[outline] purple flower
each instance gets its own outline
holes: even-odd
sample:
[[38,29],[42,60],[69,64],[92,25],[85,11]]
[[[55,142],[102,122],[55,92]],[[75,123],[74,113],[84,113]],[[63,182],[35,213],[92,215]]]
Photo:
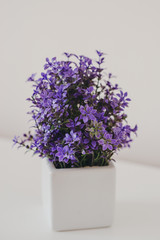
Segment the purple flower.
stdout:
[[57,147],[57,153],[54,155],[59,158],[59,162],[63,162],[68,163],[70,159],[72,161],[70,162],[75,162],[76,160],[75,156],[74,155],[75,153],[73,149],[70,149],[67,145],[63,147]]
[[130,99],[127,92],[122,92],[117,84],[112,84],[113,77],[112,73],[104,74],[104,68],[101,67],[105,60],[103,52],[97,50],[98,59],[95,61],[83,55],[79,56],[71,53],[63,53],[66,57],[65,60],[58,60],[55,56],[52,59],[46,58],[44,69],[39,78],[36,79],[36,74],[32,74],[28,79],[33,85],[33,91],[32,96],[27,99],[31,104],[31,109],[29,113],[33,122],[33,133],[24,134],[22,138],[16,136],[13,140],[14,144],[18,144],[19,147],[24,147],[36,153],[41,157],[46,157],[54,164],[56,168],[67,167],[80,167],[98,165],[108,165],[110,160],[112,160],[112,155],[120,149],[124,147],[129,147],[132,140],[132,135],[137,133],[137,125],[132,128],[127,122],[127,116],[124,110],[129,106]]
[[71,119],[70,118],[66,124],[67,127],[71,129],[75,129],[76,127],[81,125],[81,122],[80,122],[78,117],[77,117],[73,120]]
[[109,144],[109,142],[103,139],[99,139],[101,140],[98,140],[99,145],[103,146],[102,147],[103,151],[106,151],[107,149],[112,150],[113,148],[111,144]]
[[103,151],[108,150],[106,149],[112,150],[113,148],[111,144],[105,143],[107,144],[103,144],[102,147]]
[[28,79],[28,81],[34,81],[35,79],[36,73],[32,74]]
[[96,51],[99,57],[100,57],[105,54],[97,50]]
[[92,108],[94,107],[89,107],[87,104],[85,107],[83,106],[80,107],[80,110],[81,114],[80,119],[83,119],[83,122],[86,123],[90,120],[95,121],[93,120],[97,120],[96,119],[95,115],[97,111],[94,109]]
[[80,139],[77,133],[73,132],[73,130],[71,130],[70,134],[66,133],[64,140],[66,143],[73,143],[79,141]]
[[90,94],[92,93],[94,89],[93,86],[90,86],[90,87],[86,89],[86,91],[89,95]]

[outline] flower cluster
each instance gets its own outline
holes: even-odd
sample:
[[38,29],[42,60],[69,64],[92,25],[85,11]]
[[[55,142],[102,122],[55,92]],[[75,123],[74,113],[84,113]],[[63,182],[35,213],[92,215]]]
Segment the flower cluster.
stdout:
[[34,90],[32,96],[26,100],[31,101],[31,111],[28,113],[31,114],[35,130],[33,134],[29,133],[24,135],[22,139],[19,137],[14,137],[14,143],[34,151],[34,153],[38,153],[40,157],[45,157],[52,161],[56,168],[71,167],[96,166],[108,165],[112,158],[113,154],[123,147],[129,147],[131,140],[131,132],[136,133],[137,129],[137,124],[133,129],[126,121],[127,116],[124,112],[130,100],[126,91],[124,94],[119,88],[118,84],[111,84],[112,77],[112,73],[103,73],[104,53],[97,51],[98,60],[94,62],[90,58],[80,55],[64,53],[66,59],[62,61],[57,60],[55,56],[51,60],[47,58],[44,66],[44,70],[39,78],[35,79],[36,75],[34,74],[27,80],[32,82]]

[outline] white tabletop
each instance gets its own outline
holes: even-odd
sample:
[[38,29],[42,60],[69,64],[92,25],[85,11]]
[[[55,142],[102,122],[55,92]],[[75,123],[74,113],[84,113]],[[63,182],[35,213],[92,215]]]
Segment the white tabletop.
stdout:
[[109,228],[86,230],[62,232],[55,232],[50,230],[45,219],[42,206],[41,195],[41,162],[42,160],[35,156],[34,157],[29,153],[25,154],[22,149],[18,150],[15,148],[12,149],[12,142],[11,141],[1,139],[0,142],[0,203],[0,239],[3,240],[52,240],[101,240],[105,239],[110,240],[160,240],[160,168],[131,163],[120,160],[116,163],[117,175],[115,220],[113,226]]

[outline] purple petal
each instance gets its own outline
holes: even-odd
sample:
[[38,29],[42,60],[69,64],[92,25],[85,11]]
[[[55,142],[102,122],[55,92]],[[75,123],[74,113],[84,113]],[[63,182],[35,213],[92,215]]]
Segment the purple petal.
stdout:
[[76,117],[75,120],[76,123],[78,121],[78,117]]
[[86,154],[85,150],[82,150],[82,154]]
[[93,86],[92,86],[87,89],[90,94],[93,90]]
[[68,145],[64,146],[63,150],[65,151],[63,152],[68,152],[69,151],[69,147],[67,146]]
[[76,124],[76,126],[79,126],[81,123],[79,120]]
[[86,116],[83,117],[83,122],[86,123],[88,122],[88,117]]
[[108,148],[109,150],[113,150],[113,149],[112,145],[108,144]]
[[117,142],[114,138],[113,140],[112,138],[111,143],[116,145]]
[[66,163],[68,163],[68,159],[66,158],[65,158],[62,160]]
[[104,151],[108,148],[108,144],[104,144],[102,147],[103,151]]
[[101,139],[97,142],[101,145],[105,144],[104,143],[104,140],[102,139]]
[[92,114],[89,115],[90,120],[93,120],[91,121],[95,120],[95,116]]
[[61,152],[62,150],[62,148],[58,146],[57,149],[58,152]]
[[93,147],[96,147],[96,141],[92,141],[91,143]]
[[97,53],[100,58],[102,55],[104,55],[104,53],[100,51],[96,50]]
[[83,114],[85,114],[87,112],[83,109],[85,108],[81,106],[80,108],[80,112]]
[[66,123],[66,126],[70,128],[71,126],[72,128],[72,124],[70,123]]
[[89,139],[86,139],[85,137],[84,142],[85,144],[89,143]]

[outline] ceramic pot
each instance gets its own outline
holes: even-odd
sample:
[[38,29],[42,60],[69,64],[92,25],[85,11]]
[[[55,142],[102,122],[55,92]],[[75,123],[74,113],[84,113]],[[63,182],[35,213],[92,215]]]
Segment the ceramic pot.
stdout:
[[42,195],[44,208],[48,223],[49,223],[50,227],[57,231],[80,229],[106,227],[111,225],[113,220],[115,200],[115,167],[113,163],[108,166],[100,166],[90,167],[76,168],[56,169],[53,164],[46,159],[42,159]]

